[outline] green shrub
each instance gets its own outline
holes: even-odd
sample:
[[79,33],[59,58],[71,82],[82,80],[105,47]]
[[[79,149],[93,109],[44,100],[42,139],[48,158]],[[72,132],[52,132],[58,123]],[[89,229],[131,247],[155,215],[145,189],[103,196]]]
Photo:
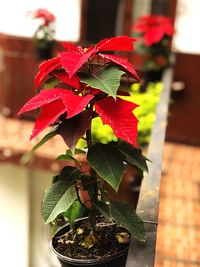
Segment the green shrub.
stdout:
[[[139,107],[135,109],[134,113],[139,120],[138,127],[138,142],[139,146],[144,146],[148,144],[150,140],[151,132],[155,118],[155,114],[156,106],[158,102],[160,97],[160,93],[162,89],[162,85],[161,81],[156,83],[149,83],[146,92],[140,92],[140,84],[135,83],[130,86],[130,92],[131,96],[123,97],[125,99],[131,100],[135,103],[139,105]],[[100,141],[105,144],[112,141],[117,141],[117,137],[114,134],[110,126],[108,125],[104,125],[99,117],[93,119],[92,123],[93,141]],[[79,142],[79,147],[84,147],[85,145],[84,139]]]
[[156,82],[158,83],[149,83],[148,87],[146,92],[142,93],[139,91],[140,87],[141,86],[137,84],[133,84],[131,87],[132,90],[131,97],[139,106],[134,112],[137,117],[139,121],[138,126],[138,141],[139,145],[143,146],[149,143],[151,134],[151,132],[154,122],[156,114],[156,108],[157,104],[159,101],[162,88],[163,87],[161,82]]

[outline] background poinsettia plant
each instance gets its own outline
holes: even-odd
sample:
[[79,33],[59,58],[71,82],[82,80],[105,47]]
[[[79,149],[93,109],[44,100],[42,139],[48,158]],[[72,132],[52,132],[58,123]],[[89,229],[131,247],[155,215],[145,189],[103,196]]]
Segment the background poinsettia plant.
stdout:
[[[125,227],[137,240],[144,240],[145,235],[143,224],[130,204],[110,200],[103,186],[105,183],[117,192],[128,164],[137,168],[142,172],[148,171],[146,160],[137,144],[137,127],[138,121],[133,112],[137,105],[121,98],[124,93],[120,85],[120,81],[123,76],[128,74],[139,80],[137,73],[131,63],[124,57],[111,53],[118,51],[133,51],[133,43],[136,39],[126,36],[119,36],[111,38],[104,39],[96,44],[84,49],[71,43],[63,43],[64,51],[57,56],[41,64],[35,79],[35,88],[38,93],[22,107],[19,114],[40,108],[30,139],[35,137],[46,128],[50,126],[50,131],[33,148],[33,152],[55,135],[60,135],[64,140],[67,146],[67,150],[65,154],[58,156],[58,159],[75,161],[75,166],[65,166],[58,175],[53,177],[52,184],[45,194],[42,206],[43,217],[46,223],[54,222],[59,215],[65,215],[72,226],[77,218],[81,217],[83,210],[87,213],[94,228],[96,216],[100,214],[109,219],[114,221],[120,226]],[[119,141],[104,144],[93,141],[91,129],[92,120],[99,116],[103,123],[110,125]],[[88,161],[89,169],[86,173],[75,154],[83,153]],[[76,146],[80,138],[85,138],[87,145],[86,149],[79,150]],[[82,191],[87,192],[87,200],[83,196]]]
[[48,50],[52,49],[55,42],[54,40],[55,34],[55,25],[56,19],[55,15],[46,9],[42,8],[40,8],[34,11],[29,11],[28,14],[30,16],[35,20],[38,20],[40,24],[39,25],[36,30],[33,36],[33,42],[36,49],[44,50],[50,49]]
[[159,69],[165,67],[171,63],[173,59],[170,49],[171,40],[174,33],[174,29],[173,24],[171,18],[165,16],[159,15],[147,15],[139,17],[137,22],[133,26],[133,34],[138,37],[138,41],[136,45],[136,53],[144,57],[144,64],[147,69]]

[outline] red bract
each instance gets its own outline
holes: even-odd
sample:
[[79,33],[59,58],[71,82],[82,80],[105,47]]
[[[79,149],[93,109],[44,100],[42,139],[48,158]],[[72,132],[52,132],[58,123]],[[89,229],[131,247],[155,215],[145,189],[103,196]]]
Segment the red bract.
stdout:
[[47,77],[52,71],[60,66],[60,59],[58,56],[57,58],[53,58],[44,62],[39,66],[39,70],[36,76],[35,77],[34,82],[34,86],[36,90],[40,85]]
[[55,77],[59,80],[73,87],[73,88],[80,89],[80,81],[79,77],[75,75],[70,78],[69,79],[69,75],[63,70],[55,70],[61,66],[59,57],[58,57],[46,61],[39,66],[39,70],[34,80],[34,86],[36,90],[46,79],[51,72],[51,75]]
[[[35,88],[38,88],[42,82],[44,82],[48,75],[51,74],[53,75],[53,71],[59,67],[63,66],[63,68],[69,76],[70,80],[76,72],[89,60],[93,60],[99,57],[102,59],[110,61],[118,65],[130,73],[138,80],[140,80],[132,64],[128,62],[126,58],[118,56],[106,54],[98,53],[101,51],[114,51],[118,50],[125,51],[133,51],[134,48],[133,43],[135,39],[130,37],[124,36],[119,36],[117,37],[109,38],[101,41],[94,46],[89,47],[88,49],[84,50],[79,46],[74,46],[76,45],[70,43],[64,42],[63,46],[66,51],[61,53],[58,57],[52,59],[45,62],[41,64],[38,72],[35,78]],[[78,87],[76,85],[69,84],[76,88]]]
[[[108,51],[133,51],[134,48],[133,43],[135,39],[130,37],[124,36],[119,36],[117,37],[109,38],[102,40],[94,46],[89,47],[86,51],[82,50],[79,48],[75,49],[70,46],[71,45],[67,46],[65,42],[65,48],[69,51],[61,53],[60,55],[61,61],[60,59],[61,64],[65,70],[66,70],[69,75],[69,77],[72,77],[75,72],[78,71],[89,58],[92,60],[96,57],[98,56],[101,58],[105,58],[105,55],[99,53],[99,52]],[[129,62],[124,59],[123,65],[121,62],[122,62],[122,58],[118,57],[120,58],[115,57],[117,58],[110,60],[112,61],[118,65],[119,65],[126,69],[130,69]],[[131,73],[138,79],[138,77],[135,72],[134,75],[133,72],[133,65],[132,68]]]
[[95,106],[96,112],[98,113],[104,124],[106,124],[110,125],[114,132],[117,137],[122,139],[136,147],[137,147],[137,125],[138,121],[136,117],[134,116],[133,111],[138,105],[131,102],[129,102],[119,98],[116,99],[116,102],[112,97],[108,97],[97,102]]
[[79,90],[80,90],[80,78],[76,75],[74,75],[70,78],[69,79],[69,75],[64,72],[58,70],[57,72],[56,70],[51,74],[55,77],[60,81],[61,81],[66,84],[70,86]]
[[144,16],[140,17],[138,21],[133,27],[133,31],[137,32],[142,34],[144,41],[147,46],[151,46],[152,44],[160,42],[165,35],[170,37],[172,36],[174,32],[174,28],[171,19],[167,17],[158,15],[151,15],[149,16]]
[[63,67],[69,75],[69,77],[72,77],[76,71],[80,69],[87,60],[91,57],[92,54],[94,54],[94,50],[92,49],[88,49],[85,53],[81,52],[76,52],[72,51],[66,52],[61,53],[60,58],[61,58],[60,62]]
[[97,43],[94,47],[97,53],[98,50],[99,51],[133,51],[134,48],[133,43],[136,39],[126,36],[116,36],[118,37],[108,38],[104,39]]
[[50,12],[46,9],[38,8],[40,9],[38,9],[32,13],[33,18],[35,19],[39,18],[44,20],[43,21],[44,26],[48,26],[50,22],[52,22],[56,20],[56,17]]
[[65,50],[69,52],[70,50],[72,52],[83,53],[83,48],[80,46],[76,46],[75,44],[67,42],[63,42],[62,45]]
[[70,118],[78,114],[83,111],[85,107],[93,97],[92,95],[88,95],[84,97],[78,96],[71,91],[60,88],[53,88],[46,90],[42,90],[39,94],[35,96],[26,103],[21,109],[18,114],[24,113],[34,109],[41,108],[40,114],[36,120],[30,139],[34,138],[37,135],[48,126],[54,122],[58,119],[60,115],[66,112],[67,113],[66,118]]
[[[40,133],[44,129],[51,124],[55,123],[59,119],[62,114],[66,113],[67,119],[73,117],[83,111],[87,107],[91,112],[94,108],[101,118],[104,124],[109,124],[117,137],[126,141],[137,147],[137,120],[132,111],[138,106],[133,103],[117,98],[117,93],[122,94],[119,89],[121,76],[127,73],[131,74],[134,78],[139,79],[139,78],[132,64],[124,57],[112,54],[102,53],[105,51],[133,51],[133,43],[136,39],[126,36],[117,36],[119,37],[108,38],[101,41],[95,45],[91,46],[87,49],[66,42],[62,44],[66,52],[59,53],[58,57],[46,61],[39,66],[39,70],[35,78],[35,88],[40,89],[44,83],[53,82],[55,87],[65,87],[63,88],[57,88],[41,89],[39,94],[34,97],[24,105],[18,114],[35,109],[40,108],[40,114],[37,118],[31,135],[31,139]],[[124,70],[122,71],[118,68],[112,65],[117,65]],[[112,69],[111,74],[109,71]]]
[[139,77],[132,64],[128,62],[128,60],[126,58],[114,55],[102,54],[100,54],[101,58],[110,60],[111,61],[121,66],[127,71],[133,75],[138,81],[139,79]]

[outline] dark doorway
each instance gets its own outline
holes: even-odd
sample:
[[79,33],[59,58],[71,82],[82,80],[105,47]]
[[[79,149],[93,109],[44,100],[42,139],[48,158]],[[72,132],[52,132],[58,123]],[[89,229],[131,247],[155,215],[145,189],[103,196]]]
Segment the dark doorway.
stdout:
[[85,37],[86,41],[93,43],[95,43],[104,38],[112,37],[115,36],[116,23],[118,11],[120,0],[88,0],[87,13],[86,30]]

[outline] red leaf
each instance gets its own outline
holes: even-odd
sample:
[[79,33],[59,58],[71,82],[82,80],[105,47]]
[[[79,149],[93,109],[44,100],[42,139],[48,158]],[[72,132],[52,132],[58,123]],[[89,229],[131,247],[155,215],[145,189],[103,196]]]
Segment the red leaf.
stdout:
[[117,137],[124,140],[133,145],[137,148],[137,125],[138,121],[134,114],[133,114],[132,110],[136,108],[138,105],[128,101],[123,100],[119,98],[116,99],[116,102],[112,97],[108,97],[101,100],[96,103],[95,108],[97,113],[98,113],[104,124],[106,124],[110,125],[114,132]]
[[167,24],[167,22],[164,27],[166,29],[164,30],[166,35],[171,36],[173,36],[174,32],[174,29],[172,25],[172,21],[170,25],[170,23]]
[[[91,94],[95,96],[95,95],[102,94],[102,91],[98,89],[95,89],[90,87],[90,90]],[[89,87],[88,86],[88,88],[89,88]]]
[[65,105],[67,113],[67,118],[70,118],[76,115],[82,111],[84,111],[83,110],[89,102],[94,96],[92,95],[87,95],[84,97],[78,96],[72,93],[70,94],[63,94],[62,96],[63,104]]
[[37,135],[50,124],[56,121],[61,114],[67,112],[67,118],[70,118],[74,116],[83,111],[85,107],[94,96],[92,95],[88,95],[84,97],[78,96],[71,91],[59,88],[52,88],[54,89],[43,90],[37,95],[28,101],[21,109],[18,113],[19,114],[38,108],[41,108],[41,112],[36,121],[31,137],[31,139]]
[[79,53],[83,53],[83,51],[82,47],[78,46],[75,45],[75,44],[68,42],[62,42],[62,45],[66,51],[71,52]]
[[148,16],[141,16],[138,21],[133,27],[133,31],[141,33],[144,38],[144,41],[147,46],[151,46],[152,44],[160,42],[165,35],[169,36],[173,36],[174,30],[173,24],[171,18],[159,15],[150,15]]
[[70,78],[77,72],[90,57],[100,51],[114,51],[118,50],[125,51],[133,51],[134,47],[133,48],[133,43],[136,39],[126,36],[119,36],[117,37],[116,37],[104,39],[98,43],[94,46],[90,46],[85,52],[79,48],[75,48],[73,44],[67,44],[66,50],[67,49],[68,51],[60,54],[61,59],[61,63],[63,67],[67,72],[69,74],[69,78]]
[[36,109],[52,102],[56,100],[60,99],[60,92],[65,90],[63,89],[53,88],[55,89],[45,89],[41,90],[39,94],[38,94],[32,98],[22,107],[18,113],[18,115],[25,112]]
[[57,100],[49,104],[46,105],[41,108],[41,112],[39,116],[37,118],[33,129],[30,138],[30,140],[34,138],[36,136],[43,130],[58,119],[60,115],[64,113],[66,110],[65,106],[63,105],[61,101]]
[[41,83],[45,80],[49,73],[53,71],[55,69],[60,66],[60,58],[58,57],[51,59],[44,62],[39,66],[39,70],[35,77],[34,82],[34,88],[37,89]]
[[118,65],[122,66],[125,70],[132,74],[138,81],[139,79],[139,77],[132,64],[125,58],[120,56],[105,54],[99,54],[100,57],[104,59],[107,59],[117,64]]
[[55,71],[51,74],[54,76],[59,80],[73,87],[73,88],[80,89],[80,80],[78,76],[77,75],[73,75],[70,79],[69,76],[66,72],[56,71]]
[[100,42],[95,45],[95,49],[97,52],[100,51],[132,51],[134,50],[134,46],[133,43],[136,39],[126,36],[116,36],[118,37],[108,38],[104,39],[100,41]]
[[98,89],[95,89],[91,87],[86,85],[87,84],[82,84],[82,88],[83,92],[85,89],[89,95],[90,94],[94,96],[100,94],[102,94],[102,91]]
[[45,89],[41,90],[39,94],[30,99],[20,110],[18,113],[19,114],[41,107],[54,101],[60,99],[65,106],[68,113],[68,117],[72,117],[81,112],[84,108],[94,96],[92,95],[88,95],[84,97],[79,96],[74,94],[72,91],[60,88],[51,88],[53,89],[49,89],[45,90]]
[[152,44],[157,43],[163,38],[165,34],[162,30],[157,27],[153,27],[150,29],[144,34],[145,42],[147,46],[151,46]]
[[83,53],[69,52],[63,52],[60,54],[61,60],[62,61],[60,61],[63,67],[67,72],[69,74],[69,78],[70,78],[75,74],[77,70],[79,70],[88,59],[94,52],[94,50],[89,48],[86,53],[82,54]]

